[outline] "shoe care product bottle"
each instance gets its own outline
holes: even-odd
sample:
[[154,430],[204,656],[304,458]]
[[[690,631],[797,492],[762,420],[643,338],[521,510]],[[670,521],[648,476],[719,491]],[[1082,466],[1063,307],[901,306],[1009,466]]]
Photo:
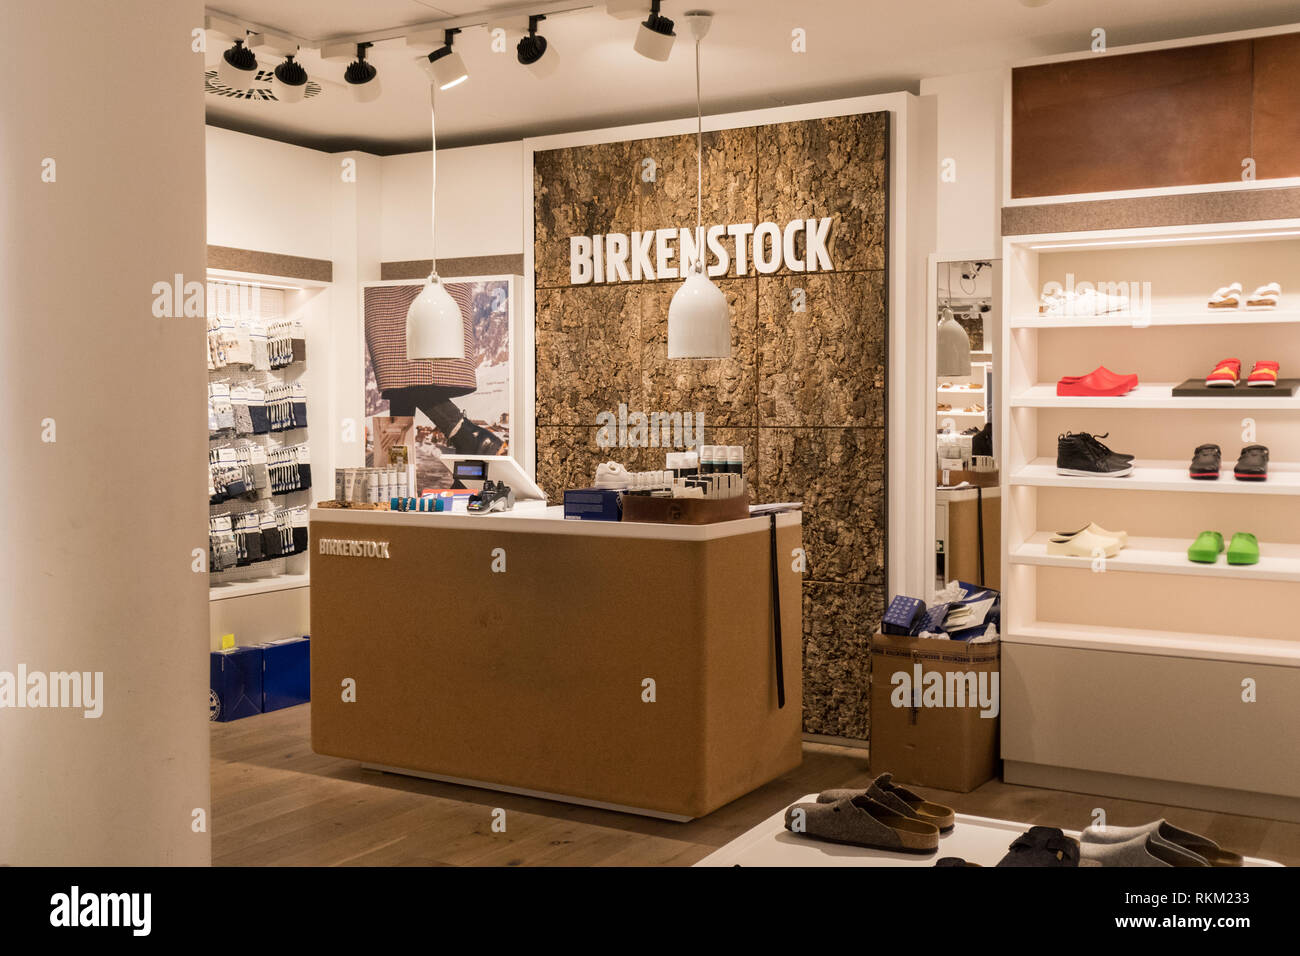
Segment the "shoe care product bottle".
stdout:
[[739,475],[743,474],[743,459],[744,453],[743,446],[728,446],[727,451],[727,473],[732,474]]
[[682,465],[682,473],[681,477],[694,477],[698,475],[699,471],[699,451],[687,451],[680,454]]
[[712,473],[714,469],[715,447],[711,445],[701,445],[699,451],[699,462],[698,475],[705,476]]

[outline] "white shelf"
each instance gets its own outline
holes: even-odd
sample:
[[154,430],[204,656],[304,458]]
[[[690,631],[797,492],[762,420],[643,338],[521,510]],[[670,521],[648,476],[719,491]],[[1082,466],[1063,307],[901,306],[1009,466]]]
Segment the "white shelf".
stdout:
[[[1186,551],[1194,539],[1130,538],[1128,545],[1115,556],[1105,560],[1106,572],[1131,572],[1232,578],[1237,580],[1270,581],[1300,581],[1300,546],[1260,542],[1260,562],[1253,565],[1230,565],[1226,563],[1226,554],[1221,554],[1215,564],[1205,564],[1189,561]],[[1012,564],[1067,568],[1091,571],[1092,558],[1051,555],[1046,549],[1051,533],[1038,531],[1027,541],[1010,550],[1009,559]],[[1231,529],[1224,532],[1225,550],[1231,535]]]
[[272,577],[214,585],[210,586],[210,601],[214,601],[306,587],[310,587],[310,574],[285,574]]
[[1219,398],[1213,396],[1176,398],[1172,396],[1172,390],[1178,383],[1151,383],[1138,386],[1125,395],[1113,397],[1057,396],[1055,383],[1041,383],[1031,387],[1010,398],[1011,407],[1050,408],[1099,408],[1204,410],[1270,410],[1294,412],[1300,410],[1300,397],[1258,397],[1255,393],[1263,390],[1247,389],[1240,396]]
[[1071,316],[1029,314],[1012,316],[1009,321],[1010,328],[1062,329],[1079,328],[1130,328],[1193,326],[1228,326],[1248,324],[1300,324],[1300,309],[1281,309],[1256,311],[1238,308],[1234,310],[1203,310],[1156,313],[1147,316],[1118,314]]
[[1170,657],[1300,667],[1300,642],[1233,635],[1224,635],[1036,621],[1004,636],[1004,643],[1040,645]]
[[1163,461],[1134,462],[1134,472],[1121,478],[1066,476],[1056,474],[1055,458],[1039,458],[1009,475],[1009,484],[1023,486],[1142,491],[1157,491],[1269,495],[1300,495],[1300,463],[1269,463],[1269,477],[1263,481],[1245,481],[1234,478],[1232,471],[1235,460],[1224,458],[1220,479],[1191,479],[1188,473],[1189,462]]

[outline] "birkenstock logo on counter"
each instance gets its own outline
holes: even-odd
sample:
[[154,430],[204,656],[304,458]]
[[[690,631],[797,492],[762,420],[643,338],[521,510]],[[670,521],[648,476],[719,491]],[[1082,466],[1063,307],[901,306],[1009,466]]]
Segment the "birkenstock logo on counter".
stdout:
[[325,555],[390,559],[389,548],[389,542],[383,542],[349,539],[321,539],[319,543],[319,553]]
[[896,708],[936,708],[979,707],[981,718],[995,718],[1000,714],[999,672],[924,671],[920,662],[914,664],[911,671],[901,670],[891,674],[890,683],[894,687],[890,697],[891,705]]

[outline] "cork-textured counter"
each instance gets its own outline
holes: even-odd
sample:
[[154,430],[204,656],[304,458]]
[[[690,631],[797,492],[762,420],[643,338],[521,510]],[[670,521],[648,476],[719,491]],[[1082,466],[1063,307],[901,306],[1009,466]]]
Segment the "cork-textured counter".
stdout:
[[311,517],[312,577],[312,749],[391,770],[678,819],[700,817],[793,768],[800,762],[802,582],[792,553],[802,545],[799,513],[778,516],[777,539],[786,704],[778,708],[772,609],[770,525],[766,516],[701,526],[564,521],[551,509],[541,513],[483,516],[313,510]]

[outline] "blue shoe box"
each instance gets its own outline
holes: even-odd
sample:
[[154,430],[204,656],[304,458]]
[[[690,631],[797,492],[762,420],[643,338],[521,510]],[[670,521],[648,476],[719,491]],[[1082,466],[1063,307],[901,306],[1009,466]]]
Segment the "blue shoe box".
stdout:
[[310,698],[310,640],[305,636],[268,642],[261,645],[263,654],[262,711],[268,712],[308,702]]
[[258,714],[263,712],[263,649],[259,646],[245,646],[210,653],[210,721],[227,722]]
[[622,517],[621,500],[621,492],[613,489],[587,488],[589,489],[569,489],[564,492],[564,518],[572,520],[591,520],[620,521]]

